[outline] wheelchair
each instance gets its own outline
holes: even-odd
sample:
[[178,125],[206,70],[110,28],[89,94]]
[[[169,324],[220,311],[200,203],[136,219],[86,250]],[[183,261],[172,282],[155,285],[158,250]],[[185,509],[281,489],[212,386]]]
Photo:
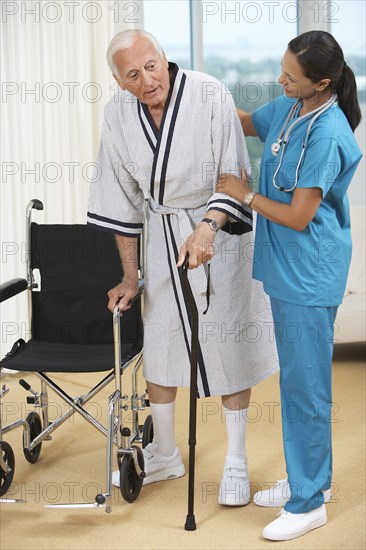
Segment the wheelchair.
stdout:
[[[105,508],[106,512],[112,512],[112,468],[113,446],[117,447],[117,460],[120,471],[120,492],[127,502],[135,501],[141,490],[145,474],[142,448],[153,440],[153,419],[149,414],[144,423],[139,425],[139,412],[150,406],[146,392],[138,394],[137,375],[143,361],[143,325],[142,321],[143,281],[142,242],[140,242],[139,293],[132,301],[131,308],[121,316],[117,306],[112,315],[107,308],[107,292],[121,280],[122,268],[113,234],[85,225],[40,225],[32,221],[32,212],[43,209],[42,201],[34,199],[27,206],[26,221],[27,278],[12,279],[0,286],[0,302],[6,301],[24,291],[28,292],[28,309],[31,338],[26,342],[22,339],[17,340],[0,364],[1,368],[34,373],[40,380],[41,390],[36,392],[24,379],[18,382],[28,392],[27,403],[33,404],[36,410],[29,413],[26,418],[3,427],[0,413],[0,497],[6,494],[12,482],[15,469],[14,451],[3,438],[9,431],[23,427],[23,450],[26,460],[33,465],[37,462],[44,442],[51,440],[53,432],[77,412],[106,437],[106,492],[97,495],[92,503],[48,505],[59,507],[86,507]],[[72,397],[52,378],[52,373],[102,373],[103,377],[97,384],[83,395]],[[102,425],[85,407],[89,400],[114,380],[115,388],[108,400],[107,426]],[[66,411],[50,423],[48,407],[48,388],[56,393],[69,407]],[[131,397],[122,393],[122,378],[128,368],[132,369]],[[132,428],[125,426],[123,416],[131,410]],[[4,384],[0,390],[0,401],[9,390]],[[16,502],[11,500],[2,499],[1,502]]]

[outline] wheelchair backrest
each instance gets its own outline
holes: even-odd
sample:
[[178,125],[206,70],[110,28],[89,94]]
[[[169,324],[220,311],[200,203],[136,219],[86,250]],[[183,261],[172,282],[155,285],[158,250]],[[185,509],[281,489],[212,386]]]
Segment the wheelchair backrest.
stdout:
[[[107,292],[122,280],[122,272],[121,263],[113,234],[95,229],[85,225],[41,225],[31,223],[31,267],[40,271],[40,287],[32,292],[32,335],[35,340],[79,344],[105,344],[113,342],[112,313],[107,309],[108,299]],[[122,341],[133,343],[142,340],[142,326],[140,300],[137,300],[130,311],[122,319]]]

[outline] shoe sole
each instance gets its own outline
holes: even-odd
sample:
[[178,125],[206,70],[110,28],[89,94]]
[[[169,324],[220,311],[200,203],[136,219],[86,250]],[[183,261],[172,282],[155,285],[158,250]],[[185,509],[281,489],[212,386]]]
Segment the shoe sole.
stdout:
[[299,531],[295,533],[289,534],[285,534],[281,535],[280,533],[272,534],[265,534],[265,528],[263,532],[263,537],[269,540],[280,541],[287,540],[291,540],[299,537],[304,535],[310,531],[320,527],[327,523],[327,517],[320,519],[316,521]]
[[[256,501],[255,496],[253,500],[253,501],[257,506],[273,508],[282,507],[284,507],[286,503],[287,503],[289,499],[283,499],[282,501],[276,500],[278,501],[269,501],[261,500],[259,497]],[[331,502],[331,495],[330,490],[326,490],[323,492],[324,496],[324,504]]]
[[[161,471],[146,477],[143,480],[143,484],[144,486],[154,482],[170,480],[175,479],[181,477],[185,475],[185,469],[183,463],[181,466]],[[112,485],[120,489],[119,478],[117,482],[112,480]]]
[[143,483],[144,486],[154,482],[165,481],[175,479],[181,477],[185,475],[185,468],[183,464],[177,467],[172,468],[157,472],[148,476],[144,478]]
[[220,505],[226,506],[237,507],[244,506],[250,503],[250,500],[249,500],[242,502],[231,502],[225,501],[225,502],[219,497],[218,501]]

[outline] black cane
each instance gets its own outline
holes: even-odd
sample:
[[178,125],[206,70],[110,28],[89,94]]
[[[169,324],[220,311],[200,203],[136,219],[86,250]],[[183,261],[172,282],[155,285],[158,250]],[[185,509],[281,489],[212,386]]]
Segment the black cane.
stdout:
[[188,489],[188,512],[185,524],[185,530],[192,531],[196,530],[196,523],[194,513],[194,492],[195,470],[195,456],[196,434],[197,400],[197,370],[198,348],[198,311],[187,275],[188,271],[188,266],[189,260],[187,255],[184,262],[180,270],[180,275],[184,294],[191,316],[191,351],[190,358],[191,368],[190,391],[189,424],[189,466]]

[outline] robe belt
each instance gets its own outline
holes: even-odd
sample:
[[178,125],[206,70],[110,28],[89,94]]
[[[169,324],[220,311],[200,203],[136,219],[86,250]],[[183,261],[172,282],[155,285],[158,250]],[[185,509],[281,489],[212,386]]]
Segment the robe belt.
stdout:
[[[168,207],[157,203],[151,198],[146,202],[150,212],[163,216],[166,215],[173,215],[177,218],[181,238],[184,243],[194,230],[191,219],[185,209]],[[190,279],[197,293],[202,294],[206,294],[207,288],[207,277],[205,268],[202,263],[199,267],[190,271]]]

